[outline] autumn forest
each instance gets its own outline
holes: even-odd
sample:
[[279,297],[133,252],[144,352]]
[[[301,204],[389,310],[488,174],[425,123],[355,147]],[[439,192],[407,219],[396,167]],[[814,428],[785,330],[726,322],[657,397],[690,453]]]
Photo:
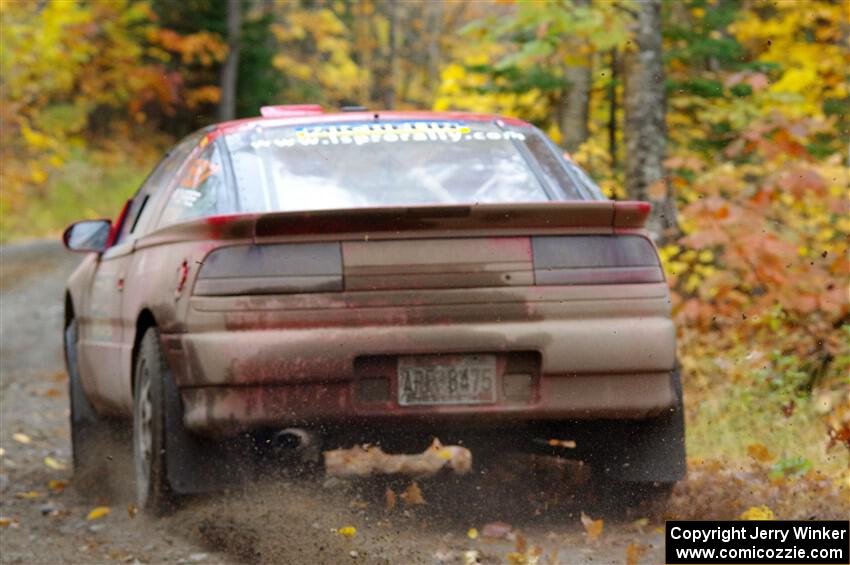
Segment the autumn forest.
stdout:
[[0,231],[2,243],[57,236],[66,224],[83,217],[113,217],[170,145],[183,136],[215,121],[257,115],[261,105],[309,103],[336,108],[467,110],[516,116],[536,124],[586,169],[610,198],[647,200],[654,204],[652,223],[671,289],[684,379],[690,469],[751,466],[768,477],[760,497],[779,517],[799,518],[799,497],[777,493],[774,487],[824,479],[850,489],[850,310],[848,306],[850,197],[850,6],[843,0],[586,0],[445,2],[381,0],[294,0],[290,2],[193,0],[114,0],[107,1],[1,2],[0,115],[2,125]]

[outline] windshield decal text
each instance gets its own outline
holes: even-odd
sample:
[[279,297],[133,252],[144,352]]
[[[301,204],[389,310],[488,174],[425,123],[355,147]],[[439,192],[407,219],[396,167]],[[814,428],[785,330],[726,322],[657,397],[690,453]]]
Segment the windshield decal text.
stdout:
[[509,131],[486,131],[473,130],[462,122],[397,122],[366,124],[341,124],[308,126],[296,128],[293,136],[251,140],[251,146],[256,149],[274,147],[286,147],[353,144],[359,146],[371,143],[387,143],[433,141],[454,143],[464,141],[478,141],[525,140],[525,135],[519,132]]

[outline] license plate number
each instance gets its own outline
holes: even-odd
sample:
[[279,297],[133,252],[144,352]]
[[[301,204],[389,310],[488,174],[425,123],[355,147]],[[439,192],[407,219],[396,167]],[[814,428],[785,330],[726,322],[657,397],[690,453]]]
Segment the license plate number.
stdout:
[[497,364],[495,355],[454,355],[450,356],[421,356],[401,357],[398,361],[398,401],[401,406],[422,405],[445,405],[494,403],[496,399]]

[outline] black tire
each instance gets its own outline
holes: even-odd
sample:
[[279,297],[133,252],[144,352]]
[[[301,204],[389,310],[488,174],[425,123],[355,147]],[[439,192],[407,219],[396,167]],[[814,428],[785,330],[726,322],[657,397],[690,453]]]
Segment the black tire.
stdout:
[[135,368],[133,424],[133,455],[136,484],[136,498],[138,507],[153,514],[162,514],[172,508],[174,497],[168,481],[167,462],[166,428],[164,382],[171,378],[161,348],[159,331],[153,327],[145,332],[140,344]]
[[69,390],[71,446],[75,486],[85,491],[98,484],[102,484],[109,474],[110,460],[103,455],[110,452],[104,449],[105,442],[110,441],[112,430],[108,422],[98,416],[88,399],[82,386],[78,362],[78,324],[76,319],[71,319],[64,331],[64,348]]

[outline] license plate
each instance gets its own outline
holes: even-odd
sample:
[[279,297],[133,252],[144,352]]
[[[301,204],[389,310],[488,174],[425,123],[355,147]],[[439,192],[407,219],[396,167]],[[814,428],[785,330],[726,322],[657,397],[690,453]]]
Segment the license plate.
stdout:
[[497,377],[496,355],[452,355],[450,356],[412,356],[398,358],[398,401],[401,406],[422,405],[446,405],[494,403],[496,399]]

